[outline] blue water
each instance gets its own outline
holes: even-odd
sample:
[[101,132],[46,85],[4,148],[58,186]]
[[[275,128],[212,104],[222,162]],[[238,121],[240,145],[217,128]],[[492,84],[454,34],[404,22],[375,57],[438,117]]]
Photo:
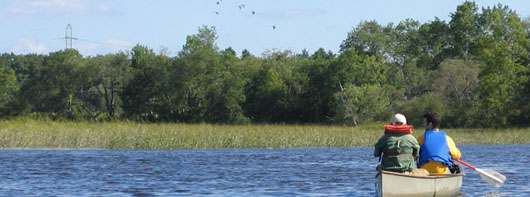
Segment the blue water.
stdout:
[[[153,151],[137,150],[19,150],[8,149],[0,150],[0,196],[375,196],[374,179],[377,159],[372,157],[373,147],[355,147],[353,148],[311,148],[289,149],[222,149],[200,150],[157,150]],[[504,186],[497,191],[482,180],[475,171],[467,169],[462,189],[463,196],[530,196],[530,187],[527,181],[530,174],[529,160],[530,145],[464,145],[460,146],[463,156],[463,160],[480,168],[492,169],[505,175],[507,180]]]

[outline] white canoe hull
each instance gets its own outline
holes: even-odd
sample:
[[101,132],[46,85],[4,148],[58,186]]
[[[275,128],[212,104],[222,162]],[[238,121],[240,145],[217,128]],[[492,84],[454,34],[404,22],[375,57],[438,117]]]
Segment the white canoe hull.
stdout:
[[427,176],[422,176],[408,175],[387,171],[381,171],[376,176],[376,188],[378,196],[386,197],[397,196],[456,196],[460,195],[460,189],[462,185],[462,181],[464,174],[442,174]]

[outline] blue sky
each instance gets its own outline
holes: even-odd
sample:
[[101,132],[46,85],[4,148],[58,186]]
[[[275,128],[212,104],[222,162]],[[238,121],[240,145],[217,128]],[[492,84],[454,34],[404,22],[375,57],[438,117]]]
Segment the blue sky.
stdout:
[[[239,55],[244,48],[258,56],[268,50],[289,50],[298,53],[305,49],[312,53],[320,47],[336,52],[348,33],[362,21],[375,20],[381,24],[398,23],[404,19],[411,18],[422,23],[432,21],[436,17],[449,22],[449,17],[464,0],[279,0],[97,0],[0,0],[0,53],[11,52],[18,54],[36,53],[43,54],[65,49],[65,31],[68,24],[72,25],[72,35],[79,39],[73,41],[73,46],[85,56],[113,53],[120,51],[127,51],[137,44],[145,45],[157,52],[165,51],[168,56],[175,56],[185,43],[186,36],[196,34],[200,26],[215,26],[218,34],[217,44],[221,50],[231,46]],[[530,0],[480,0],[476,2],[479,7],[490,7],[500,3],[508,6],[523,18],[530,17]]]

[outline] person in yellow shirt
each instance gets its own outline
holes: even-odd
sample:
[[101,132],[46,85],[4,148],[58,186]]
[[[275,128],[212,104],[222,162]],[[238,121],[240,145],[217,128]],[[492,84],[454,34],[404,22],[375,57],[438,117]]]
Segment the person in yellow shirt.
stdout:
[[454,140],[443,131],[439,130],[441,122],[440,116],[435,112],[429,112],[424,115],[424,124],[425,130],[424,135],[420,136],[417,140],[420,146],[420,155],[418,159],[418,166],[423,169],[426,169],[429,173],[436,174],[444,174],[448,173],[449,169],[453,164],[451,159],[460,159],[461,155],[460,150],[456,146]]

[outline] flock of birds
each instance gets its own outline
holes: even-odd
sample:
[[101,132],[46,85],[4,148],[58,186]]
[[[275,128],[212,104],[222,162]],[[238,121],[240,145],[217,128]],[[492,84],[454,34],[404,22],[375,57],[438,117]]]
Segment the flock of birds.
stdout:
[[[245,4],[241,4],[237,6],[240,9],[238,10],[243,10],[245,8]],[[218,5],[220,5],[221,4],[223,0],[220,0],[215,3]],[[254,15],[257,13],[253,10],[252,10],[249,12],[253,15]],[[276,27],[275,25],[271,25],[271,26],[273,30],[277,28]],[[218,15],[221,13],[218,11],[213,12],[217,15]]]

